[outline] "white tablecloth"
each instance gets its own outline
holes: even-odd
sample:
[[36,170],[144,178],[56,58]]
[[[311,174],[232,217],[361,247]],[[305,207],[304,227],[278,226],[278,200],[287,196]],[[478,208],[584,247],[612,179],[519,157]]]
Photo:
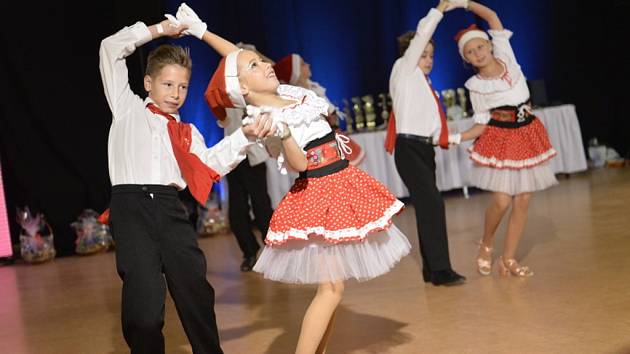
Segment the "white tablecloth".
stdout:
[[[580,128],[574,105],[562,105],[560,106],[538,109],[533,112],[541,119],[547,130],[552,144],[558,152],[557,156],[551,160],[551,167],[555,173],[571,173],[586,170],[587,166],[581,135]],[[363,162],[358,166],[388,187],[390,191],[400,198],[409,196],[408,191],[398,174],[395,165],[393,155],[389,155],[384,149],[384,142],[386,131],[378,131],[353,134],[350,136],[365,149],[366,156]],[[468,176],[472,165],[467,148],[473,143],[470,141],[446,150],[436,147],[436,173],[438,189],[443,191],[470,186]],[[278,170],[275,160],[267,160],[267,176],[268,190],[274,209],[291,186],[297,174],[282,175]],[[462,132],[473,125],[472,119],[448,122],[450,132]]]

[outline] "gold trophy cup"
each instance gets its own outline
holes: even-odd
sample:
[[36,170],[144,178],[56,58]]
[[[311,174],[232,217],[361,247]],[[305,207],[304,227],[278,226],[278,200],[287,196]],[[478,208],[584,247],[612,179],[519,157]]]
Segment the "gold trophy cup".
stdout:
[[458,100],[460,106],[462,110],[462,117],[465,118],[468,116],[466,107],[467,103],[466,93],[465,89],[460,87],[461,88],[457,88],[457,92]]
[[366,121],[366,125],[369,130],[374,130],[376,126],[376,114],[374,104],[374,99],[372,95],[366,95],[361,98],[364,103],[363,106]]
[[364,129],[365,127],[365,119],[361,103],[361,98],[359,97],[352,97],[351,100],[353,104],[353,109],[356,129],[359,131]]
[[353,127],[352,125],[353,121],[350,109],[350,105],[347,99],[343,99],[344,106],[343,111],[345,115],[346,121],[346,130],[349,134],[353,132]]
[[379,101],[378,105],[381,109],[381,113],[380,115],[384,123],[384,126],[387,127],[387,125],[389,117],[390,112],[389,111],[387,94],[383,93],[382,93],[378,95]]

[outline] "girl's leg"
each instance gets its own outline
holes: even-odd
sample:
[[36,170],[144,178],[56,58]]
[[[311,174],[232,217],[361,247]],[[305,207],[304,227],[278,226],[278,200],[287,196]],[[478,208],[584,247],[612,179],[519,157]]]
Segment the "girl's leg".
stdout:
[[[335,283],[328,283],[320,284],[314,297],[305,314],[296,350],[296,354],[313,354],[317,352],[324,339],[329,326],[331,326],[331,320],[337,307],[341,300],[344,288],[344,283],[340,281]],[[325,351],[325,343],[323,349]]]
[[336,309],[330,320],[325,333],[317,349],[316,354],[325,354],[326,352],[327,347],[334,325],[336,319],[337,311]]
[[497,192],[493,192],[491,202],[486,210],[485,217],[485,221],[484,234],[482,240],[482,246],[492,247],[494,242],[494,236],[497,228],[510,205],[512,198],[511,196],[505,193]]
[[495,232],[502,218],[509,207],[512,197],[506,193],[494,192],[492,196],[490,204],[486,210],[485,217],[485,221],[484,234],[480,242],[478,255],[477,258],[477,268],[479,273],[483,275],[489,275],[491,272],[492,254]]
[[503,256],[506,259],[513,259],[524,229],[528,211],[528,206],[532,193],[523,193],[515,196],[512,210],[509,218],[505,243],[504,247]]
[[532,193],[523,193],[514,197],[514,205],[509,219],[505,244],[503,254],[503,260],[504,269],[503,273],[510,273],[519,276],[530,276],[534,274],[528,267],[519,265],[514,258],[516,250],[521,239],[527,218],[529,202],[531,198]]

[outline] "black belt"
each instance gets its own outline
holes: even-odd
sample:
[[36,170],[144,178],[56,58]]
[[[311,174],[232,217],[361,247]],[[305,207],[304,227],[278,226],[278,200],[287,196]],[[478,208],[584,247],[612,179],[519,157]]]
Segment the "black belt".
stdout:
[[173,186],[161,185],[156,185],[126,184],[119,185],[112,186],[112,194],[135,193],[144,193],[161,194],[177,196],[178,192],[177,188]]
[[528,125],[533,122],[533,121],[536,117],[534,115],[530,115],[525,118],[521,121],[504,121],[492,119],[491,118],[487,124],[487,125],[494,126],[502,128],[515,129]]
[[340,171],[344,169],[349,166],[349,161],[345,159],[337,161],[323,167],[316,169],[311,169],[303,171],[299,173],[299,178],[317,178],[327,176]]
[[[487,124],[488,125],[502,128],[515,129],[528,125],[536,118],[529,110],[529,100],[520,104],[513,106],[508,105],[497,107],[490,109],[491,118]],[[503,114],[507,114],[509,120],[501,119]],[[498,111],[499,117],[493,117]],[[527,109],[520,110],[526,105]]]
[[398,135],[397,133],[397,138],[400,138],[407,139],[419,142],[424,144],[427,145],[435,146],[434,142],[432,137],[421,136],[417,135],[409,134],[403,134],[399,133]]

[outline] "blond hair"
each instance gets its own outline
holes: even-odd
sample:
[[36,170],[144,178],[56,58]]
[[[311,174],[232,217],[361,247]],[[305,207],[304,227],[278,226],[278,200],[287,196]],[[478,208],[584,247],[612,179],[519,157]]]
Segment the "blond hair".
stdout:
[[180,46],[167,44],[163,44],[151,51],[148,56],[145,74],[151,76],[156,76],[166,65],[178,65],[187,69],[190,73],[192,69],[192,61],[189,49]]
[[[399,56],[401,56],[402,57],[408,48],[412,39],[413,39],[417,32],[413,31],[409,31],[397,37],[398,46],[399,52]],[[429,43],[433,45],[433,46],[435,50],[435,43],[433,39],[429,39]]]

